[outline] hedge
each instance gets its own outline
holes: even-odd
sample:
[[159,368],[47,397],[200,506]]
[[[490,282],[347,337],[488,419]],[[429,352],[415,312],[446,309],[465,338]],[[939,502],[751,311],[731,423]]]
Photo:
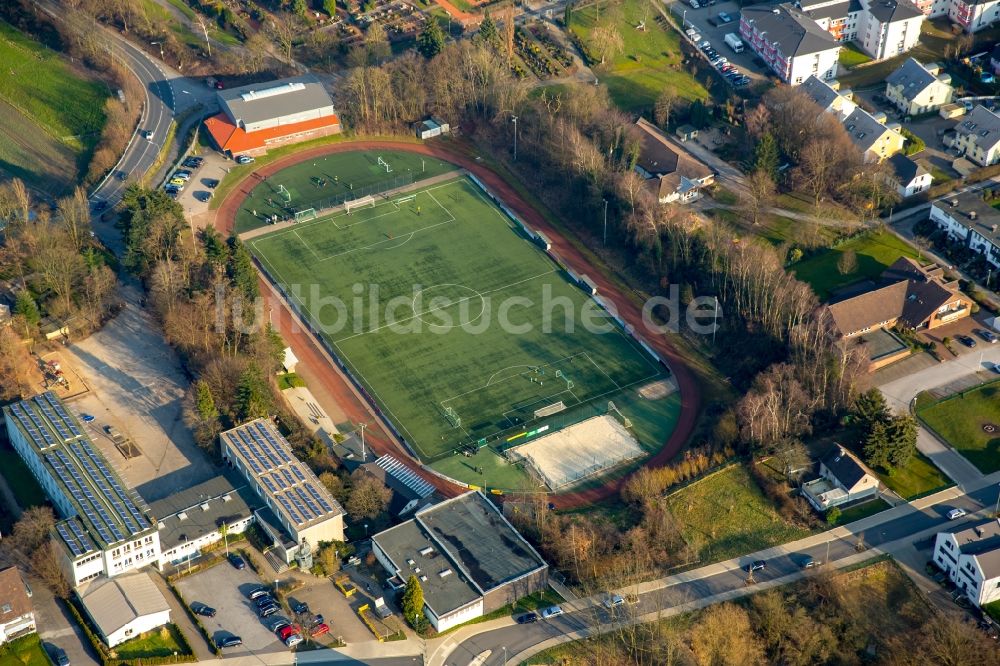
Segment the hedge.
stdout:
[[221,657],[221,651],[215,643],[202,623],[199,616],[193,612],[188,604],[173,584],[168,582],[168,586],[171,591],[184,609],[189,618],[194,624],[206,642],[217,657]]

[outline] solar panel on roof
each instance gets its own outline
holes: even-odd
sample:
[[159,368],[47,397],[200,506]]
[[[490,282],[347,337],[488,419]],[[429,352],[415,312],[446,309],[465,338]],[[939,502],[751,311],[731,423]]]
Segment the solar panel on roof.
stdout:
[[270,476],[267,476],[263,476],[262,479],[264,483],[267,488],[272,494],[278,492]]
[[85,552],[93,551],[93,546],[89,537],[85,533],[77,520],[73,519],[68,522],[69,528],[81,545]]
[[28,402],[24,402],[23,406],[25,413],[34,425],[40,435],[46,446],[51,446],[57,443],[46,426],[44,426],[37,414]]
[[56,525],[57,532],[70,549],[74,557],[80,556],[85,552],[74,537],[70,535],[69,531],[66,529],[65,524],[60,523]]
[[434,491],[434,487],[428,482],[391,455],[383,455],[375,463],[399,481],[422,497],[430,496]]
[[49,404],[40,400],[38,396],[35,399],[36,403],[41,410],[43,414],[53,426],[63,442],[69,441],[73,437],[60,418],[58,418],[55,412]]
[[107,494],[108,499],[113,503],[121,518],[132,532],[133,534],[142,531],[148,522],[144,515],[138,509],[132,499],[119,484],[101,456],[100,457],[88,442],[83,442],[80,447],[85,452],[86,457],[81,456],[81,460],[89,459],[100,473],[95,475],[95,479],[103,479],[104,490]]
[[287,495],[303,517],[305,522],[313,518],[312,514],[301,500],[297,494],[297,489],[292,489],[287,494]]
[[60,401],[56,399],[50,391],[43,394],[45,398],[63,421],[68,430],[71,432],[74,437],[80,437],[82,434],[76,426],[74,421],[66,411]]
[[324,513],[333,512],[333,507],[326,500],[323,496],[311,483],[307,483],[305,486],[318,504],[320,505]]
[[294,465],[290,465],[291,470],[292,470],[299,481],[305,482],[306,478],[302,472],[298,465],[292,464]]
[[299,524],[303,522],[300,516],[292,506],[287,497],[279,494],[278,499],[281,504],[289,515],[295,524]]
[[314,517],[321,516],[323,512],[310,496],[306,492],[302,486],[298,486],[294,489],[299,496],[301,500],[308,508]]

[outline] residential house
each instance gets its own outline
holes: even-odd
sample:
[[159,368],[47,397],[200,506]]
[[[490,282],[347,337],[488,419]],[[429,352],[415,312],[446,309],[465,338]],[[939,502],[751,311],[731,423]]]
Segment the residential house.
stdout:
[[412,519],[379,533],[372,538],[372,553],[390,576],[390,585],[401,589],[412,575],[420,581],[424,597],[424,614],[438,633],[488,614],[547,587],[548,566],[541,557],[507,520],[496,506],[480,491],[470,492],[419,510]]
[[832,79],[836,76],[841,45],[811,18],[789,3],[774,6],[768,5],[747,6],[742,9],[739,30],[741,37],[750,48],[768,64],[781,80],[791,85],[800,85],[812,75],[825,80]]
[[925,19],[924,12],[908,0],[806,0],[795,4],[799,9],[822,29],[826,31],[839,43],[856,42],[862,50],[876,60],[894,57],[910,50],[918,44],[922,24]]
[[933,177],[923,166],[901,153],[897,153],[888,159],[887,163],[890,169],[887,175],[887,181],[893,185],[901,198],[905,199],[928,190],[932,183]]
[[989,166],[1000,162],[1000,115],[978,104],[964,119],[959,121],[954,129],[955,135],[952,141],[952,147],[980,166]]
[[935,540],[933,560],[971,601],[978,607],[1000,600],[1000,520],[992,519],[955,532],[944,531],[937,534]]
[[802,491],[807,500],[819,511],[824,512],[833,507],[875,496],[880,488],[877,476],[851,452],[838,445],[821,458],[819,464],[819,478],[803,484]]
[[839,83],[835,80],[828,82],[812,76],[803,83],[802,88],[824,111],[834,114],[841,122],[852,141],[864,155],[866,161],[881,161],[901,151],[905,143],[905,139],[900,132],[898,124],[885,124],[886,118],[881,112],[875,115],[870,114],[853,101],[853,93],[849,90],[839,90]]
[[943,201],[933,201],[930,212],[930,219],[946,231],[951,239],[963,243],[974,251],[983,255],[984,259],[994,266],[1000,267],[1000,211],[994,205],[1000,202],[1000,192],[994,189],[960,194]]
[[948,7],[948,17],[954,23],[961,26],[963,30],[969,33],[974,33],[991,26],[1000,19],[1000,0],[950,0]]
[[0,571],[0,644],[13,640],[36,631],[36,623],[31,598],[32,592],[25,582],[19,570],[15,565]]
[[93,622],[104,642],[111,648],[151,630],[162,626],[170,621],[170,607],[155,583],[144,573],[134,573],[110,579],[102,577],[86,584],[78,590],[77,595],[84,609]]
[[640,152],[635,169],[648,183],[659,203],[688,203],[698,198],[702,188],[713,183],[715,178],[714,171],[691,155],[681,144],[675,141],[642,117],[632,127],[630,133],[639,143]]
[[912,57],[886,78],[886,97],[904,114],[911,116],[935,111],[952,101],[953,93],[950,75],[941,73],[941,67],[935,63],[924,65]]
[[957,281],[946,282],[942,268],[934,265],[922,266],[911,258],[902,257],[883,272],[877,285],[864,292],[827,305],[840,338],[853,338],[881,328],[891,328],[898,323],[912,330],[930,330],[971,315],[972,300],[959,291]]

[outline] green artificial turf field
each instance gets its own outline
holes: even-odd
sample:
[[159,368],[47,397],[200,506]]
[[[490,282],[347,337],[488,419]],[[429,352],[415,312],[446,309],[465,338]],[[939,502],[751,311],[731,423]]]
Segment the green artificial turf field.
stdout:
[[[240,233],[265,226],[264,216],[277,215],[281,219],[294,216],[295,212],[310,208],[320,210],[340,205],[344,201],[405,186],[413,182],[437,176],[458,169],[455,165],[434,158],[406,152],[389,152],[376,153],[359,151],[334,154],[302,162],[284,169],[256,185],[244,202],[236,216],[236,232]],[[390,172],[378,160],[379,156],[389,166]],[[250,166],[233,168],[255,168]]]
[[[662,368],[604,315],[602,310],[468,178],[457,178],[386,198],[356,210],[296,224],[246,240],[249,247],[288,296],[320,332],[409,443],[427,461],[451,454],[458,448],[488,443],[493,448],[504,448],[508,438],[545,425],[562,426],[607,410],[609,400],[626,399],[626,389],[662,378]],[[536,419],[535,410],[562,402],[566,410]],[[607,332],[597,333],[586,321],[594,321]]]

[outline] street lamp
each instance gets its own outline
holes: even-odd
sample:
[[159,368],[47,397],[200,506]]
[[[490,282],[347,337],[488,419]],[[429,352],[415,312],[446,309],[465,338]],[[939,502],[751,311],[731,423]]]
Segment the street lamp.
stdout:
[[504,645],[502,648],[503,649],[504,657],[504,666],[507,666],[507,649]]
[[150,42],[150,45],[157,45],[159,48],[161,60],[164,60],[164,55],[162,42],[156,41],[152,41],[154,42]]
[[608,200],[603,198],[604,208],[604,213],[603,236],[603,245],[606,246],[607,234],[607,210]]
[[511,120],[514,126],[514,135],[513,154],[513,158],[515,162],[517,158],[517,116],[512,116]]

